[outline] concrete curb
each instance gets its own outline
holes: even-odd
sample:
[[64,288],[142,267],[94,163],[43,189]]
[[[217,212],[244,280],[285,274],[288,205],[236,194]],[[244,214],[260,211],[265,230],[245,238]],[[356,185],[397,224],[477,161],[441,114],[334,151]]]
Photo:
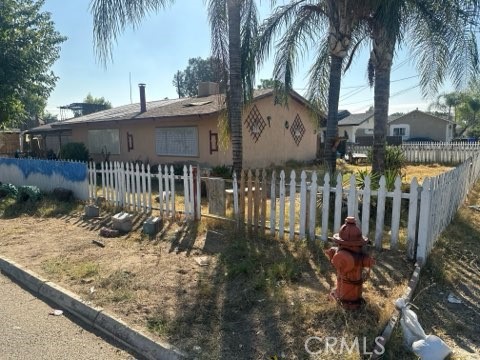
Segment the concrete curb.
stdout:
[[[380,338],[378,342],[377,341],[370,357],[370,360],[375,360],[380,359],[383,355],[383,351],[393,332],[401,316],[401,312],[397,309],[395,309],[390,319],[379,338]],[[402,297],[404,298],[407,303],[411,300],[419,281],[421,268],[419,264],[415,264],[415,268],[410,279],[408,286]]]
[[168,343],[155,341],[139,331],[131,328],[125,323],[106,312],[102,309],[91,306],[76,295],[58,285],[48,281],[31,271],[26,269],[17,263],[0,255],[0,270],[14,280],[29,290],[35,296],[42,297],[89,325],[98,330],[109,338],[115,340],[134,352],[148,360],[174,360],[186,358],[188,356]]

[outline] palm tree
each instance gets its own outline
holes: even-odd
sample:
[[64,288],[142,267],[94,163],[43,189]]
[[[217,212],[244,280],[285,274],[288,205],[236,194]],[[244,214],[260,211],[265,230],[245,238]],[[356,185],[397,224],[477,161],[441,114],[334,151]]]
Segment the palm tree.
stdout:
[[317,108],[327,112],[327,126],[325,144],[325,162],[329,172],[335,172],[336,166],[336,154],[335,141],[337,137],[338,107],[342,71],[348,66],[344,61],[359,41],[356,36],[359,27],[364,25],[359,21],[369,15],[370,11],[366,5],[367,1],[335,0],[292,0],[289,4],[277,7],[273,13],[262,25],[256,48],[259,66],[268,56],[276,36],[282,34],[277,46],[273,77],[276,81],[277,89],[285,103],[286,99],[285,95],[292,87],[293,77],[298,58],[298,52],[305,53],[309,48],[314,48],[317,54],[316,59],[309,72],[310,79],[309,84],[308,97]]
[[434,93],[447,74],[451,76],[455,85],[459,86],[464,82],[469,71],[476,72],[478,58],[475,35],[472,30],[477,13],[476,1],[432,0],[420,2],[415,0],[394,0],[386,2],[373,0],[371,7],[377,9],[367,21],[370,27],[372,42],[372,48],[369,66],[370,81],[375,83],[374,96],[374,142],[372,171],[378,173],[384,173],[385,142],[387,127],[390,78],[392,62],[396,48],[405,42],[412,48],[412,56],[417,63],[421,78],[420,84],[424,93]]
[[221,60],[222,64],[228,64],[228,88],[226,97],[228,117],[232,147],[233,167],[238,175],[243,167],[242,111],[245,100],[250,100],[253,94],[255,75],[253,63],[253,40],[257,33],[258,21],[257,8],[254,0],[209,0],[208,4],[209,18],[211,26],[213,56]]
[[[228,64],[228,73],[227,108],[232,141],[233,163],[235,171],[239,172],[242,167],[242,126],[241,117],[244,97],[250,98],[253,91],[255,71],[246,72],[253,60],[252,56],[253,38],[257,30],[257,11],[254,0],[208,0],[209,18],[212,31],[212,47],[215,58],[221,59],[223,65]],[[94,20],[94,39],[97,55],[105,64],[111,57],[112,44],[129,23],[135,27],[149,12],[157,12],[173,2],[173,0],[93,0],[91,10]]]

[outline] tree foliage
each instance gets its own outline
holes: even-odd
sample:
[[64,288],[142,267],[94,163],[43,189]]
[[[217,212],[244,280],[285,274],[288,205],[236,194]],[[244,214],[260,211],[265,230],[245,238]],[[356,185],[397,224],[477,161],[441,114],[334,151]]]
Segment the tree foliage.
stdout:
[[0,5],[0,126],[17,126],[29,118],[41,116],[46,104],[46,100],[53,89],[58,78],[57,78],[50,68],[59,57],[60,44],[67,39],[56,31],[50,14],[41,10],[44,0],[1,0]]
[[198,84],[201,82],[212,82],[219,83],[220,87],[220,92],[224,92],[226,88],[226,75],[227,75],[225,67],[218,59],[211,57],[204,59],[198,57],[188,59],[188,66],[182,71],[177,71],[173,78],[172,85],[176,88],[179,98],[186,97],[193,97],[197,96],[198,90]]

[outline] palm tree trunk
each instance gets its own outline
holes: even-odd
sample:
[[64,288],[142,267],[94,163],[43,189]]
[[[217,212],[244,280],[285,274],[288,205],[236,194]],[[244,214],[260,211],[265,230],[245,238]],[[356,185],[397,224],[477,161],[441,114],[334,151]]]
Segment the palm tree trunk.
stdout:
[[372,172],[380,174],[383,174],[385,170],[385,153],[389,103],[390,85],[391,61],[389,66],[383,66],[375,69],[374,105],[374,136],[373,149]]
[[232,144],[233,167],[236,173],[240,174],[243,165],[242,162],[243,155],[242,142],[242,117],[243,95],[241,75],[241,36],[240,31],[241,9],[241,0],[227,0],[228,21],[229,43],[229,89],[228,104],[227,104]]
[[337,144],[336,143],[338,135],[338,109],[341,79],[341,75],[343,58],[338,56],[332,55],[331,60],[329,82],[328,107],[327,124],[325,143],[325,151],[324,153],[327,170],[333,176],[336,170],[336,158]]

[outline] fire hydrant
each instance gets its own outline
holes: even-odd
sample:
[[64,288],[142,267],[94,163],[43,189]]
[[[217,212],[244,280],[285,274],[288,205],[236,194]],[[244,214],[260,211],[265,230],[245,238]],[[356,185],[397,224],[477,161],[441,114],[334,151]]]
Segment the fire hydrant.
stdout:
[[337,287],[331,293],[332,298],[340,302],[344,308],[351,309],[358,309],[364,301],[362,297],[362,286],[365,279],[363,276],[363,269],[366,268],[370,269],[374,264],[374,259],[363,251],[363,247],[368,243],[368,239],[362,235],[361,230],[357,227],[356,222],[354,217],[347,217],[344,225],[342,225],[338,233],[333,235],[333,240],[339,246],[330,248],[325,252],[337,272]]

